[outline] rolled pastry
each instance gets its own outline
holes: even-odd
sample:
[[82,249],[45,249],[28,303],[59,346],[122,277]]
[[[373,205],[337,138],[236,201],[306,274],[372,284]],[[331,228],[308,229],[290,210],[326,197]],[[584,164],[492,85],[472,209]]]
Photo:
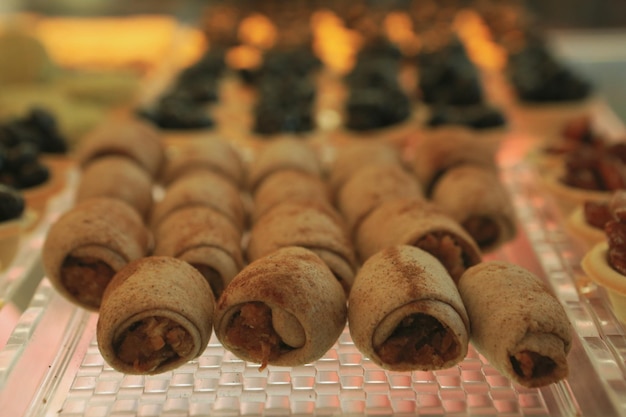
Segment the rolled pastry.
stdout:
[[325,205],[315,205],[309,202],[285,201],[270,210],[254,224],[250,232],[247,248],[247,257],[250,262],[263,257],[283,247],[300,246],[311,250],[323,259],[347,292],[353,281],[356,268],[356,260],[352,244],[347,234],[343,220],[337,212]]
[[310,250],[297,247],[285,247],[255,261],[244,268],[231,282],[218,301],[215,313],[215,332],[222,345],[243,360],[261,364],[261,370],[268,365],[285,366],[296,366],[310,363],[322,357],[335,343],[345,327],[347,314],[345,293],[324,262]]
[[102,356],[111,367],[124,374],[157,374],[179,367],[202,353],[208,344],[211,335],[215,302],[209,285],[199,272],[187,263],[179,259],[162,256],[148,256],[130,263],[117,273],[105,291],[97,323],[97,343]]
[[146,122],[129,117],[116,117],[105,121],[96,127],[81,140],[76,150],[76,158],[79,166],[83,167],[93,160],[106,155],[120,155],[128,157],[136,162],[149,173],[155,179],[163,165],[165,152],[159,132]]
[[379,163],[365,166],[355,172],[346,182],[338,194],[337,203],[339,210],[346,220],[347,226],[352,235],[363,220],[377,207],[383,202],[394,198],[423,197],[423,193],[421,187],[414,176],[398,164]]
[[463,360],[467,354],[469,338],[469,320],[459,293],[452,278],[438,260],[423,250],[410,246],[402,245],[387,248],[370,257],[362,266],[357,275],[348,299],[348,316],[349,328],[354,344],[364,355],[383,368],[394,371],[433,370],[448,368]]
[[256,189],[269,175],[281,170],[296,170],[320,177],[322,172],[320,160],[314,149],[305,142],[300,139],[286,138],[280,138],[271,142],[259,150],[256,155],[249,164],[248,175],[248,188],[254,193]]
[[226,216],[241,233],[244,229],[247,221],[247,215],[239,189],[232,183],[221,176],[209,171],[197,171],[179,178],[166,187],[163,197],[154,204],[150,224],[154,228],[173,212],[182,208],[192,206],[206,206],[212,208]]
[[151,249],[152,237],[145,226],[141,217],[131,206],[120,200],[108,197],[95,197],[77,204],[59,217],[49,228],[42,249],[42,260],[46,275],[54,287],[69,300],[89,310],[99,310],[103,292],[115,273],[129,262],[147,255]]
[[516,214],[509,194],[504,185],[500,180],[496,171],[479,165],[465,164],[451,168],[442,175],[433,188],[431,200],[454,219],[461,224],[473,238],[484,253],[493,251],[505,243],[513,239],[516,234]]
[[423,185],[426,195],[430,196],[434,184],[444,171],[456,165],[471,163],[476,165],[489,166],[496,170],[495,150],[491,144],[481,140],[481,136],[467,128],[458,126],[437,128],[430,132],[420,136],[415,145],[413,152],[413,159],[412,166],[419,182]]
[[573,331],[564,309],[557,299],[537,276],[520,266],[501,261],[492,261],[479,264],[467,270],[460,279],[458,287],[470,319],[472,345],[504,376],[526,387],[539,387],[559,381],[568,375],[567,355],[571,348]]
[[335,157],[331,163],[328,181],[333,195],[337,196],[341,188],[355,172],[365,166],[376,164],[394,164],[401,165],[401,156],[399,151],[387,142],[373,141],[352,141],[337,149]]
[[399,198],[384,202],[363,221],[356,234],[356,248],[362,262],[379,251],[389,247],[404,244],[418,247],[435,256],[444,266],[456,282],[467,268],[480,262],[482,255],[476,243],[460,224],[432,203],[421,198]]
[[154,255],[169,256],[185,260],[201,272],[209,283],[215,296],[219,297],[224,288],[243,267],[243,258],[241,246],[241,234],[224,215],[217,211],[205,206],[191,206],[177,210],[163,220],[155,230],[155,244]]
[[254,219],[257,220],[265,213],[275,206],[285,201],[310,201],[316,204],[331,204],[331,198],[327,184],[318,176],[296,170],[281,170],[267,177],[258,187],[253,197]]
[[74,201],[79,202],[93,197],[106,196],[120,199],[131,205],[141,214],[143,218],[147,219],[153,204],[153,178],[134,161],[124,156],[111,155],[98,158],[88,164],[81,171]]
[[191,172],[208,170],[223,176],[233,182],[237,188],[242,188],[244,184],[245,173],[244,164],[240,155],[229,142],[218,137],[193,137],[188,140],[178,141],[171,145],[166,147],[164,168],[161,177],[163,184],[167,186],[182,176]]

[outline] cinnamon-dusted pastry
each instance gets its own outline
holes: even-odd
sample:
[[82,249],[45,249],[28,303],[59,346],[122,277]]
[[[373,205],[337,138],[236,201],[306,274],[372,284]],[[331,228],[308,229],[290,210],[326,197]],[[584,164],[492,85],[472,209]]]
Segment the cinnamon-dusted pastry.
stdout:
[[386,142],[376,141],[354,141],[337,148],[335,157],[333,160],[329,169],[329,182],[333,195],[337,195],[345,183],[355,172],[365,166],[376,164],[394,164],[401,165],[401,156],[399,150]]
[[460,279],[458,287],[470,320],[472,345],[497,369],[505,376],[526,387],[540,387],[556,382],[568,376],[567,356],[571,347],[573,330],[563,307],[538,276],[520,266],[501,261],[491,261],[479,264],[467,270]]
[[190,206],[175,211],[165,218],[155,230],[155,245],[154,254],[179,258],[188,262],[202,273],[210,284],[214,294],[218,297],[224,288],[243,267],[243,259],[241,245],[241,234],[223,214],[211,208],[204,206]]
[[120,199],[133,206],[146,220],[152,208],[153,202],[153,180],[148,173],[132,160],[126,157],[114,155],[99,157],[88,165],[81,171],[74,201],[79,202],[93,197],[106,196]]
[[215,313],[215,334],[225,348],[244,360],[261,364],[261,370],[268,365],[287,366],[296,366],[310,363],[322,357],[335,343],[345,327],[347,314],[345,293],[324,262],[314,253],[306,249],[297,247],[285,247],[255,261],[244,268],[230,283],[218,301]]
[[356,234],[356,248],[362,262],[379,251],[391,246],[404,244],[418,247],[437,257],[452,277],[456,281],[467,268],[481,262],[481,253],[476,243],[460,224],[431,202],[418,198],[400,198],[384,202],[363,221]]
[[377,163],[357,170],[346,182],[338,194],[337,203],[339,210],[345,218],[349,231],[353,233],[364,219],[378,206],[383,202],[394,198],[423,197],[423,192],[416,178],[399,164]]
[[469,163],[496,168],[495,150],[492,145],[485,141],[481,141],[481,136],[467,128],[458,126],[435,129],[418,137],[413,150],[413,169],[419,181],[424,187],[426,195],[430,196],[433,187],[440,176],[448,169],[456,165]]
[[192,206],[206,206],[212,208],[226,216],[241,233],[244,229],[247,219],[247,215],[239,189],[231,182],[211,171],[197,171],[181,177],[166,187],[163,197],[154,204],[150,222],[153,228],[155,227],[173,212],[182,208]]
[[156,178],[162,166],[164,159],[164,150],[159,132],[146,122],[129,117],[114,117],[106,120],[86,135],[80,142],[76,152],[77,161],[80,167],[84,167],[93,160],[106,155],[119,155],[127,157],[136,162],[149,173],[151,177]]
[[353,247],[347,233],[343,219],[335,210],[324,204],[319,205],[303,201],[286,201],[271,209],[254,224],[250,232],[247,248],[247,257],[250,262],[270,254],[281,247],[296,246],[307,248],[314,252],[324,260],[344,288],[348,291],[353,281],[356,268],[356,261]]
[[383,368],[394,371],[431,370],[448,368],[463,360],[467,353],[469,337],[469,319],[455,283],[440,262],[427,252],[412,246],[401,245],[387,248],[370,257],[359,270],[348,299],[348,318],[350,333],[356,346],[364,355]]
[[315,150],[305,142],[300,139],[290,138],[280,138],[269,143],[265,146],[259,149],[256,155],[249,164],[248,175],[248,187],[254,193],[256,189],[269,175],[281,170],[296,170],[308,173],[312,175],[321,176],[322,170],[319,158]]
[[211,171],[223,176],[233,182],[237,188],[242,188],[244,184],[245,174],[244,164],[241,156],[229,142],[219,137],[210,136],[206,137],[194,137],[187,140],[179,141],[166,147],[164,168],[160,180],[167,186],[182,176],[195,171]]
[[296,170],[289,169],[276,172],[270,175],[260,184],[255,193],[253,198],[254,214],[256,220],[273,207],[285,201],[309,201],[319,204],[331,204],[330,194],[327,184],[319,176]]
[[464,164],[449,169],[438,180],[433,189],[431,200],[454,219],[462,225],[468,233],[472,236],[483,252],[492,252],[503,244],[513,239],[516,234],[516,216],[510,195],[501,181],[496,170],[487,167],[471,164]]
[[104,294],[97,324],[97,343],[102,356],[111,367],[124,374],[158,374],[178,367],[203,353],[211,337],[215,301],[209,285],[200,273],[186,262],[175,258],[163,256],[150,256],[131,262],[116,274]]
[[46,275],[55,288],[69,300],[89,310],[98,310],[104,290],[115,273],[129,262],[147,255],[151,249],[152,237],[145,226],[139,213],[129,205],[121,200],[108,197],[94,197],[77,204],[59,217],[49,228],[42,250],[42,260]]

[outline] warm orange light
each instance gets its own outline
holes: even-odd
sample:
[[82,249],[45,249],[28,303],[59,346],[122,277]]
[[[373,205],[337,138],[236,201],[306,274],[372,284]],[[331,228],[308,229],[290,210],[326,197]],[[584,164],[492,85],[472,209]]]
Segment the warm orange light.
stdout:
[[405,55],[413,55],[417,53],[421,47],[421,40],[414,31],[412,20],[408,14],[404,12],[397,11],[388,13],[384,19],[384,27],[386,36],[392,43],[396,44]]
[[362,40],[357,33],[346,28],[340,18],[330,11],[326,10],[319,10],[314,13],[311,18],[311,23],[314,40],[313,41],[313,47],[316,54],[329,69],[342,73],[349,71],[354,66],[355,55]]
[[260,68],[262,61],[262,51],[252,46],[245,45],[241,45],[230,49],[229,49],[225,57],[227,65],[231,68],[236,69],[249,69]]
[[145,15],[128,17],[48,17],[38,19],[34,25],[34,32],[58,64],[65,67],[94,68],[107,68],[132,67],[146,70],[162,62],[165,57],[172,62],[184,65],[198,58],[201,52],[207,48],[204,37],[200,31],[182,27],[170,16]]
[[455,17],[453,26],[459,37],[465,46],[470,58],[476,65],[485,69],[490,69],[495,70],[505,68],[507,57],[505,50],[493,41],[489,30],[480,16],[476,11],[468,9],[463,9],[458,11]]
[[266,50],[271,48],[276,43],[277,35],[277,29],[270,19],[261,14],[254,14],[243,19],[239,27],[238,34],[239,38],[243,43]]

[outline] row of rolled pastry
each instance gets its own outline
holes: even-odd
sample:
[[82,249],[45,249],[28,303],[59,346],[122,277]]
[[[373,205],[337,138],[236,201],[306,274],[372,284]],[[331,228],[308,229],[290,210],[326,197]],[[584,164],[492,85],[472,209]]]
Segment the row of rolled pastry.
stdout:
[[[122,372],[144,374],[159,373],[176,367],[199,355],[205,348],[212,332],[215,301],[226,285],[243,268],[242,237],[247,219],[239,187],[243,182],[243,164],[227,142],[209,138],[166,150],[158,135],[148,136],[141,122],[130,120],[96,132],[78,154],[81,168],[78,191],[75,204],[52,225],[46,237],[42,254],[47,276],[55,287],[72,302],[99,313],[97,331],[98,345],[103,356],[111,366]],[[149,141],[158,151],[161,167],[149,171],[135,158],[136,141]],[[112,180],[106,170],[100,170],[101,179],[92,174],[92,166],[114,161],[128,168]],[[151,200],[147,210],[136,198],[144,186],[150,189]],[[138,169],[150,178],[141,184],[131,181],[130,173]],[[239,177],[229,170],[234,164],[224,161],[228,157],[238,159],[240,166]],[[134,128],[136,132],[117,139],[126,131]],[[225,163],[228,169],[219,168]]]
[[[518,266],[502,262],[483,262],[481,249],[491,250],[514,237],[514,213],[508,196],[497,175],[492,152],[468,154],[472,147],[464,131],[447,137],[437,134],[416,146],[414,166],[405,166],[389,145],[374,142],[345,148],[338,155],[335,165],[339,170],[333,179],[333,170],[330,175],[338,208],[350,224],[356,250],[362,263],[351,289],[348,300],[349,330],[356,347],[376,364],[392,371],[433,370],[454,366],[465,358],[470,341],[502,374],[523,385],[531,387],[546,385],[564,378],[568,374],[567,355],[571,346],[571,327],[563,308],[539,277]],[[358,154],[368,161],[368,165],[346,167]],[[494,230],[479,234],[485,228]]]
[[341,217],[333,208],[326,182],[322,180],[322,168],[316,151],[305,142],[295,139],[276,139],[260,149],[250,164],[248,182],[253,202],[252,222],[246,249],[248,264],[227,286],[217,303],[214,326],[217,337],[225,348],[245,360],[260,364],[261,371],[268,365],[291,366],[302,365],[319,359],[331,348],[345,328],[347,317],[346,297],[356,273],[356,262],[352,246]]

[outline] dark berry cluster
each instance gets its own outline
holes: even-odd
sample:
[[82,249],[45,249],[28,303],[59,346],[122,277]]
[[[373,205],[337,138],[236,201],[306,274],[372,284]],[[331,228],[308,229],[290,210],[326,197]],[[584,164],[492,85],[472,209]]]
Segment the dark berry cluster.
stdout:
[[313,111],[316,95],[316,89],[310,75],[320,66],[320,61],[306,48],[301,49],[268,51],[264,55],[263,64],[256,72],[253,84],[257,88],[258,98],[254,110],[254,123],[252,130],[256,133],[268,135],[284,132],[292,132],[297,133],[311,131],[315,126]]
[[186,129],[209,128],[215,125],[205,106],[218,101],[218,82],[225,68],[224,53],[219,50],[210,50],[194,63],[178,73],[171,86],[150,109],[140,109],[139,114],[149,120],[162,129]]
[[67,152],[67,143],[59,130],[54,115],[46,109],[35,107],[23,117],[12,119],[0,124],[0,183],[19,189],[25,189],[39,185],[47,181],[50,175],[48,167],[42,163],[40,157],[41,153],[52,154],[61,154]]
[[539,39],[530,40],[521,50],[509,55],[507,71],[510,82],[517,96],[521,101],[535,103],[563,102],[580,100],[588,97],[592,91],[591,83],[574,72],[552,54],[543,40]]
[[345,82],[349,89],[349,94],[345,108],[345,119],[344,124],[349,130],[366,131],[391,126],[406,120],[410,116],[412,104],[410,98],[402,88],[398,80],[400,60],[401,55],[395,46],[383,40],[378,40],[364,46],[357,56],[355,65],[351,72],[345,77]]

